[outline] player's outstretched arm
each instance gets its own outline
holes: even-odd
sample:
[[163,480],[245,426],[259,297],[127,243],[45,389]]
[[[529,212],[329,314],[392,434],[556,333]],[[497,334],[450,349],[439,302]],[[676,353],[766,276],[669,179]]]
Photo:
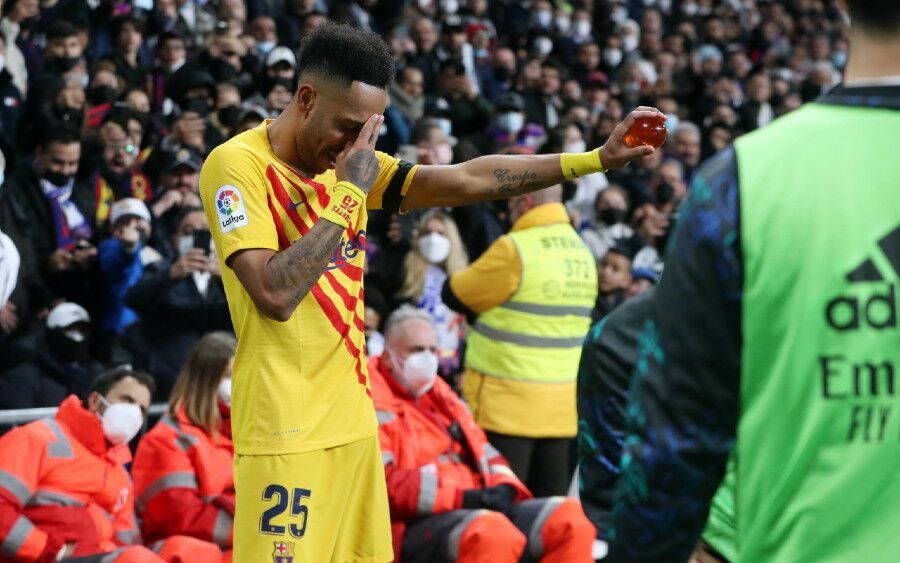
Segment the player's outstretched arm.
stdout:
[[332,194],[329,206],[310,230],[288,248],[277,253],[267,249],[249,249],[234,254],[229,260],[229,264],[259,310],[268,317],[283,322],[289,320],[298,305],[318,280],[335,251],[346,229],[355,222],[356,215],[365,204],[365,197],[378,176],[379,163],[373,149],[383,120],[382,116],[373,115],[363,126],[355,143],[346,147],[336,158],[335,174],[338,181]]
[[630,148],[625,144],[624,136],[637,118],[651,117],[660,113],[658,109],[642,106],[632,112],[615,128],[608,141],[600,149],[579,155],[562,155],[558,154],[542,155],[488,155],[455,165],[445,166],[422,166],[415,175],[403,203],[404,209],[457,206],[480,201],[506,198],[556,185],[567,179],[596,172],[623,167],[635,158],[653,153],[654,148],[646,146]]

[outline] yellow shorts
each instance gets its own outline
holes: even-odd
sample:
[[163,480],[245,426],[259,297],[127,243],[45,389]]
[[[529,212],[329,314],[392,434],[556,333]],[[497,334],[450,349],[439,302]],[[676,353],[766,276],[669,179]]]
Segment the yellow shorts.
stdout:
[[284,455],[235,455],[234,478],[236,490],[236,512],[234,522],[234,562],[239,563],[387,562],[393,560],[390,521],[384,473],[377,436],[368,438],[330,449]]

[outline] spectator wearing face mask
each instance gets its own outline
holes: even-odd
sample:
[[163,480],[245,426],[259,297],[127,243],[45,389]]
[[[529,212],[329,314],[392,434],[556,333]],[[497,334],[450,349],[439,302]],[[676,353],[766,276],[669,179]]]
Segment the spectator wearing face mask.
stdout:
[[490,444],[465,405],[446,383],[436,376],[438,339],[432,319],[424,312],[405,305],[391,315],[386,326],[386,347],[383,356],[371,359],[369,363],[390,507],[395,558],[409,562],[440,562],[482,560],[500,563],[519,561],[526,550],[536,560],[546,562],[589,563],[595,529],[588,523],[577,500],[558,497],[535,499],[510,468],[503,456]]
[[492,154],[500,152],[504,148],[512,146],[532,146],[533,135],[539,132],[540,136],[544,136],[544,129],[534,124],[526,124],[525,102],[520,94],[513,92],[508,92],[500,97],[495,106],[493,117],[489,126],[481,135],[476,136],[473,140],[482,154]]
[[593,216],[589,226],[583,229],[580,234],[585,243],[591,251],[598,263],[608,250],[617,245],[621,241],[630,239],[634,236],[634,232],[627,222],[629,208],[627,195],[624,189],[617,185],[611,185],[596,195]]
[[134,364],[155,374],[159,383],[160,397],[167,397],[191,348],[206,333],[216,330],[230,331],[232,327],[216,258],[211,253],[211,245],[205,216],[201,208],[187,208],[182,211],[171,241],[179,256],[174,261],[162,260],[146,266],[142,277],[126,294],[125,304],[139,314],[140,319],[126,337],[126,346],[134,357]]
[[0,438],[0,540],[5,554],[18,561],[41,562],[58,561],[72,557],[94,556],[89,561],[150,563],[192,560],[219,562],[221,558],[217,546],[191,538],[174,536],[158,547],[158,554],[137,544],[140,538],[134,515],[134,490],[125,465],[132,460],[127,443],[136,436],[144,423],[155,385],[152,376],[124,369],[116,369],[98,376],[92,383],[84,401],[72,394],[63,400],[54,418],[43,419],[11,430]]
[[23,166],[16,169],[5,182],[3,189],[6,193],[0,206],[0,227],[12,238],[20,252],[33,258],[40,275],[37,283],[43,293],[86,303],[91,292],[89,272],[96,259],[97,250],[90,242],[93,235],[94,200],[90,188],[75,179],[81,155],[81,141],[78,133],[69,127],[59,127],[45,132],[43,140],[37,151],[33,166]]
[[429,313],[434,321],[438,337],[438,347],[439,371],[442,377],[452,382],[452,376],[459,373],[461,362],[460,356],[464,340],[465,322],[463,317],[449,308],[442,300],[441,291],[448,277],[468,267],[468,259],[456,225],[450,217],[442,211],[432,211],[423,215],[416,228],[413,244],[404,261],[402,282],[397,298],[402,302],[408,302]]
[[225,332],[215,332],[202,337],[193,348],[173,388],[167,411],[158,424],[141,439],[135,455],[132,472],[143,539],[149,544],[177,535],[189,536],[216,544],[225,554],[227,562],[231,559],[232,532],[235,498],[232,467],[234,454],[231,436],[230,412],[231,400],[231,371],[236,345],[235,337]]
[[110,217],[111,236],[100,243],[98,247],[100,272],[102,276],[105,307],[100,325],[101,337],[104,341],[102,356],[108,359],[117,347],[117,340],[124,332],[127,327],[137,321],[138,317],[136,313],[125,305],[125,296],[128,290],[140,280],[145,265],[161,259],[160,253],[146,244],[152,234],[151,215],[144,202],[135,198],[127,198],[114,203]]
[[57,405],[69,394],[84,395],[92,378],[102,369],[101,365],[91,360],[89,353],[91,342],[91,319],[84,308],[74,303],[61,303],[52,309],[46,320],[46,328],[33,337],[33,342],[21,344],[32,350],[32,358],[11,368],[0,376],[0,410],[45,407]]

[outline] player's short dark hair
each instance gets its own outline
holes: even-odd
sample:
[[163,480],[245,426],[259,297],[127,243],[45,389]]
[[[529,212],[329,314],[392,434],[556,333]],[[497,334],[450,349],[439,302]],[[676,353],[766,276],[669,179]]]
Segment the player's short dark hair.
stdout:
[[51,144],[56,143],[67,145],[81,142],[81,136],[79,131],[70,125],[64,124],[55,124],[51,127],[46,128],[40,139],[40,148],[47,150]]
[[394,62],[387,44],[376,34],[340,24],[327,23],[310,32],[301,42],[297,67],[298,77],[305,72],[322,74],[328,78],[349,84],[356,81],[380,88],[385,89],[392,78],[395,70]]
[[131,377],[137,380],[141,384],[147,387],[152,398],[156,390],[156,383],[154,378],[150,375],[144,372],[131,370],[129,367],[121,366],[106,371],[95,377],[90,386],[87,394],[84,398],[85,402],[92,392],[96,392],[102,395],[106,395],[115,384],[127,377]]
[[881,33],[893,34],[900,33],[900,3],[895,0],[847,0],[850,16],[854,23],[858,24],[863,28]]

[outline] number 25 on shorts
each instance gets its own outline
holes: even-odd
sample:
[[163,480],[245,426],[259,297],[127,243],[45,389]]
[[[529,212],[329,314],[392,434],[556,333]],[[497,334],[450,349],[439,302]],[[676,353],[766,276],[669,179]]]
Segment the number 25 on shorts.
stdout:
[[296,538],[301,538],[305,534],[309,513],[308,506],[303,504],[304,499],[311,497],[311,490],[296,487],[290,495],[286,487],[276,484],[270,484],[264,490],[262,500],[267,501],[275,500],[275,505],[263,512],[260,521],[260,533],[283,536],[286,532],[286,526],[272,524],[272,520],[284,513],[290,503],[290,513],[291,521],[287,527],[287,533]]

